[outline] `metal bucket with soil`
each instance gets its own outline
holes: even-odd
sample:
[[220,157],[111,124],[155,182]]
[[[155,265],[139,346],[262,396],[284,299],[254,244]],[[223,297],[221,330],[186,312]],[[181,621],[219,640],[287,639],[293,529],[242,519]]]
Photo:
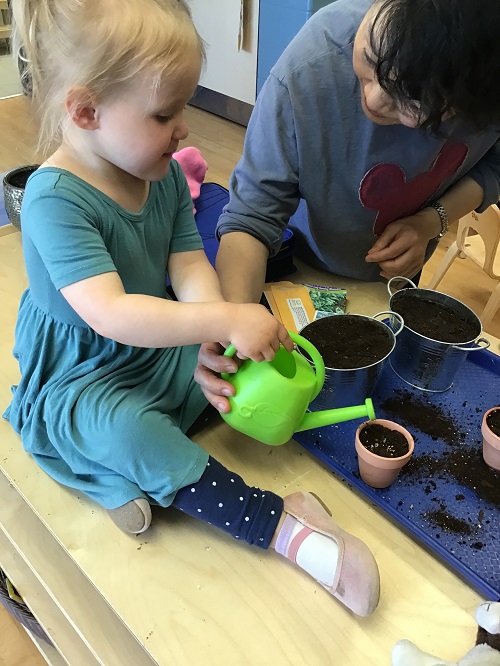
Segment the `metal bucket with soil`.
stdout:
[[[325,364],[326,379],[323,388],[310,407],[312,411],[362,404],[366,398],[371,397],[386,361],[396,345],[396,337],[403,327],[404,323],[399,315],[388,312],[381,312],[371,317],[354,314],[340,314],[322,318],[310,323],[300,331],[301,335],[314,344],[322,356]],[[391,319],[391,326],[378,321],[379,316],[386,318],[389,314]]]
[[[460,301],[438,291],[418,288],[410,279],[402,277],[395,277],[388,281],[388,291],[390,296],[389,307],[392,312],[400,314],[404,320],[404,327],[390,360],[390,364],[395,373],[412,387],[431,392],[443,392],[451,387],[469,352],[489,348],[489,341],[480,337],[482,330],[481,322],[475,313]],[[405,281],[408,287],[393,292],[394,281]]]

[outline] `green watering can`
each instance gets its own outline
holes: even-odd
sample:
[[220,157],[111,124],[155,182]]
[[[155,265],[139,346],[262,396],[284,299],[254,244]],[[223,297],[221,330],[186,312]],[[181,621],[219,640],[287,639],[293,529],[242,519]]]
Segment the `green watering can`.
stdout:
[[[295,351],[290,353],[282,346],[271,362],[264,361],[257,363],[249,359],[245,360],[235,374],[221,373],[222,378],[233,384],[236,390],[235,396],[228,399],[232,410],[226,414],[221,413],[222,418],[233,428],[262,442],[273,446],[285,444],[296,432],[368,416],[370,420],[375,418],[372,401],[368,398],[363,405],[306,413],[310,403],[321,391],[325,378],[325,367],[321,355],[313,344],[298,334],[289,331],[291,339],[309,355],[314,365],[314,369],[304,356]],[[237,352],[233,345],[229,345],[224,356],[232,356]]]

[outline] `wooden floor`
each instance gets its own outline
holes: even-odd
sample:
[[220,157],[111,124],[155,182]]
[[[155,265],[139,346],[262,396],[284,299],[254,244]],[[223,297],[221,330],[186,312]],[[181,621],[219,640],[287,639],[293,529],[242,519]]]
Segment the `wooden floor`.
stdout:
[[[200,149],[209,166],[206,180],[226,185],[230,174],[241,154],[245,132],[244,128],[190,106],[187,111],[187,120],[191,131],[190,135],[183,145],[194,145]],[[34,150],[36,132],[24,97],[0,100],[0,125],[1,129],[0,172],[25,164],[37,163],[39,159]],[[468,258],[455,261],[439,288],[464,302],[476,312],[480,313],[496,283],[488,277]],[[7,612],[0,605],[0,666],[42,666],[45,662],[22,629],[12,620]],[[454,228],[442,241],[438,249],[423,271],[421,286],[425,287],[445,251],[454,238]],[[500,339],[500,311],[486,331]]]

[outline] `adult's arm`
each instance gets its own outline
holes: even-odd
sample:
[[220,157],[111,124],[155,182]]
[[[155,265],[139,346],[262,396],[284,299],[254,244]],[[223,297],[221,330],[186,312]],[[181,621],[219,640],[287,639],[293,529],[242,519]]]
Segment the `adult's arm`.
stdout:
[[260,301],[265,280],[267,261],[269,254],[268,249],[263,243],[247,233],[241,232],[230,232],[221,237],[220,245],[216,260],[216,267],[221,285],[223,295],[226,300],[237,303],[256,303]]
[[246,135],[243,154],[230,179],[230,199],[218,222],[217,231],[220,242],[216,265],[224,296],[236,302],[255,301],[260,299],[265,276],[267,258],[278,253],[282,242],[283,233],[300,200],[299,185],[299,171],[294,116],[286,83],[271,75],[266,82],[260,94],[250,120]]

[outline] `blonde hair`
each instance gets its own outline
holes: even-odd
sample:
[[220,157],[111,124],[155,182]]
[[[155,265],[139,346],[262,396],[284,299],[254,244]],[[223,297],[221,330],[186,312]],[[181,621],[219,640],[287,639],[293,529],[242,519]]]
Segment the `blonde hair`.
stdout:
[[107,98],[142,72],[152,72],[156,86],[163,77],[181,70],[187,58],[194,55],[202,64],[205,56],[203,43],[192,22],[190,12],[184,0],[12,0],[13,30],[13,54],[19,64],[24,88],[30,90],[34,109],[39,121],[39,150],[46,154],[61,142],[66,113],[65,102],[68,91],[73,87],[88,88],[97,99]]

